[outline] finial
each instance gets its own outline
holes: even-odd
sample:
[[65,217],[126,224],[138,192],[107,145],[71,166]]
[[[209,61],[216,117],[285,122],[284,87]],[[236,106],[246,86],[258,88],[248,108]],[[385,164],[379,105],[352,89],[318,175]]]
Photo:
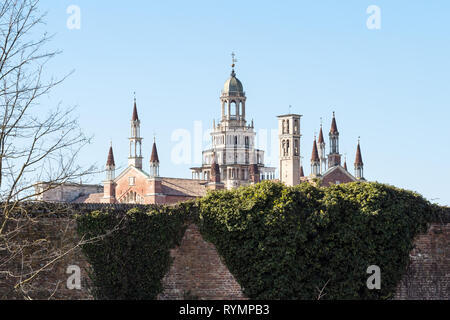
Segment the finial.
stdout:
[[360,136],[358,136],[358,144],[360,144]]
[[112,139],[110,139],[110,146],[112,149]]
[[234,70],[235,64],[235,63],[239,60],[235,59],[235,53],[233,52],[231,53],[232,59],[232,65],[231,65]]
[[335,117],[335,111],[333,111],[333,117]]
[[291,111],[292,105],[289,105],[289,114],[291,114]]
[[320,119],[320,126],[322,129],[323,120],[321,116]]
[[136,104],[136,92],[134,90],[134,101]]
[[153,138],[155,144],[156,142],[156,133],[154,130],[153,134]]

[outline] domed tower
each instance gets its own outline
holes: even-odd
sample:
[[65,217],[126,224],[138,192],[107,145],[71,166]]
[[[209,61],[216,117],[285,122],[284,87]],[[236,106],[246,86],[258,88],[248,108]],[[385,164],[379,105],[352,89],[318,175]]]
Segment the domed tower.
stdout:
[[225,83],[220,97],[222,109],[222,122],[228,126],[243,126],[246,124],[245,115],[245,106],[246,98],[241,81],[236,77],[236,73],[234,69],[236,60],[233,53],[232,67],[232,71],[229,79]]
[[222,182],[227,189],[238,187],[242,185],[248,185],[257,181],[267,179],[274,179],[276,168],[264,166],[264,151],[260,150],[255,147],[255,140],[256,134],[254,130],[253,120],[248,126],[246,120],[246,96],[241,82],[236,76],[235,66],[236,60],[234,54],[232,54],[232,68],[230,77],[226,81],[220,94],[221,108],[221,116],[218,122],[213,121],[213,129],[211,133],[211,148],[202,152],[202,167],[191,167],[193,179],[209,180],[212,173],[211,167],[214,160],[214,176]]

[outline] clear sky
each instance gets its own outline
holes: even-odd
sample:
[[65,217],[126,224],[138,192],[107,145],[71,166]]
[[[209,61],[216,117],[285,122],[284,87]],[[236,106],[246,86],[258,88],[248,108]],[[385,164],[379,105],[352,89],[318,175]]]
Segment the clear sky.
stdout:
[[[247,119],[254,119],[260,142],[267,151],[268,165],[277,166],[276,140],[263,138],[277,127],[276,116],[290,111],[303,114],[301,147],[305,170],[308,175],[314,133],[318,132],[322,116],[326,135],[329,130],[331,115],[335,110],[341,138],[340,152],[346,155],[352,173],[357,140],[360,135],[366,178],[419,192],[434,202],[450,205],[449,183],[450,179],[450,81],[450,1],[436,1],[382,1],[378,0],[316,1],[142,1],[42,0],[41,9],[48,12],[46,29],[56,36],[49,47],[64,50],[49,66],[47,73],[57,76],[75,70],[72,76],[50,94],[50,103],[62,101],[65,106],[77,105],[81,125],[86,133],[94,136],[93,143],[85,148],[80,160],[83,164],[94,163],[102,167],[106,161],[109,144],[112,139],[117,167],[126,167],[128,152],[128,138],[134,91],[136,91],[143,138],[144,166],[147,171],[154,132],[157,140],[162,176],[191,177],[190,167],[198,164],[200,147],[194,145],[195,121],[201,121],[204,132],[212,126],[212,120],[220,117],[220,92],[230,72],[231,52],[235,52],[238,60],[236,71],[247,95]],[[190,163],[176,163],[171,156],[179,141],[173,141],[180,129],[189,130],[192,140]],[[365,24],[370,15],[365,12],[371,4],[381,8],[381,29],[369,30]],[[81,28],[70,30],[66,23],[70,15],[66,11],[70,5],[77,5],[81,11]],[[100,173],[88,182],[99,183],[104,179]]]

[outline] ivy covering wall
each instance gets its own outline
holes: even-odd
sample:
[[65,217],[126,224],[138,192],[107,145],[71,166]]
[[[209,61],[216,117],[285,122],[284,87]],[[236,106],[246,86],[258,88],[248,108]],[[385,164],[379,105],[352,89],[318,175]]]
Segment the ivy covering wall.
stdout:
[[[99,241],[85,245],[83,249],[92,267],[91,278],[95,289],[94,297],[106,299],[154,299],[162,289],[161,280],[170,268],[171,262],[169,250],[179,244],[187,222],[196,221],[205,239],[213,243],[229,269],[243,288],[245,294],[252,299],[368,299],[386,299],[392,297],[396,287],[406,269],[415,236],[426,231],[427,224],[436,214],[436,208],[416,193],[377,183],[353,183],[323,188],[305,184],[293,187],[287,187],[279,183],[266,181],[250,187],[242,187],[234,190],[209,192],[205,198],[173,207],[152,207],[148,209],[134,209],[128,212],[96,212],[78,217],[79,233],[87,238],[104,235]],[[369,276],[366,272],[369,265],[378,265],[381,270],[381,290],[367,290],[366,281]]]
[[94,239],[82,247],[91,267],[90,278],[92,283],[93,295],[96,299],[131,299],[135,300],[148,299],[155,299],[158,293],[162,291],[161,280],[169,269],[172,262],[170,255],[170,249],[178,245],[184,233],[185,209],[183,205],[175,207],[152,207],[146,210],[142,207],[123,212],[119,210],[107,211],[95,211],[90,214],[77,216],[78,233],[86,239]]

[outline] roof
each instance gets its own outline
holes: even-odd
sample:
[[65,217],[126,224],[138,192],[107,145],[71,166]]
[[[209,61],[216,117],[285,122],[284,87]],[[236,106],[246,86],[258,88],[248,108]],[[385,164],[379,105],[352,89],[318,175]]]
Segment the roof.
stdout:
[[313,147],[311,159],[312,162],[319,161],[319,157],[317,147],[316,141],[314,138]]
[[332,124],[331,125],[330,134],[336,134],[340,133],[338,131],[336,122],[335,117],[335,113],[333,112]]
[[326,178],[329,175],[336,171],[340,171],[344,173],[347,177],[348,176],[351,181],[356,181],[356,178],[352,175],[346,170],[342,166],[338,165],[331,167],[322,175],[322,180]]
[[360,143],[358,142],[356,154],[355,161],[355,165],[363,165],[362,156],[361,157]]
[[110,146],[108,156],[106,165],[109,166],[115,166],[114,156],[113,154],[113,150],[112,146]]
[[101,199],[103,198],[104,194],[105,193],[93,193],[91,194],[78,197],[76,200],[75,200],[71,203],[101,203]]
[[205,181],[194,180],[190,179],[174,178],[161,178],[162,192],[165,195],[176,196],[201,197],[206,195]]
[[237,77],[236,79],[236,75],[233,68],[231,75],[231,77],[225,82],[223,92],[221,93],[228,95],[243,95],[244,93],[243,86],[241,82]]
[[155,140],[153,144],[152,151],[150,161],[152,163],[159,163],[159,160],[156,144]]
[[139,119],[137,111],[136,99],[135,98],[134,103],[132,118],[132,121],[138,121]]
[[324,139],[323,134],[322,125],[321,125],[319,134],[318,143],[320,144],[324,143]]

